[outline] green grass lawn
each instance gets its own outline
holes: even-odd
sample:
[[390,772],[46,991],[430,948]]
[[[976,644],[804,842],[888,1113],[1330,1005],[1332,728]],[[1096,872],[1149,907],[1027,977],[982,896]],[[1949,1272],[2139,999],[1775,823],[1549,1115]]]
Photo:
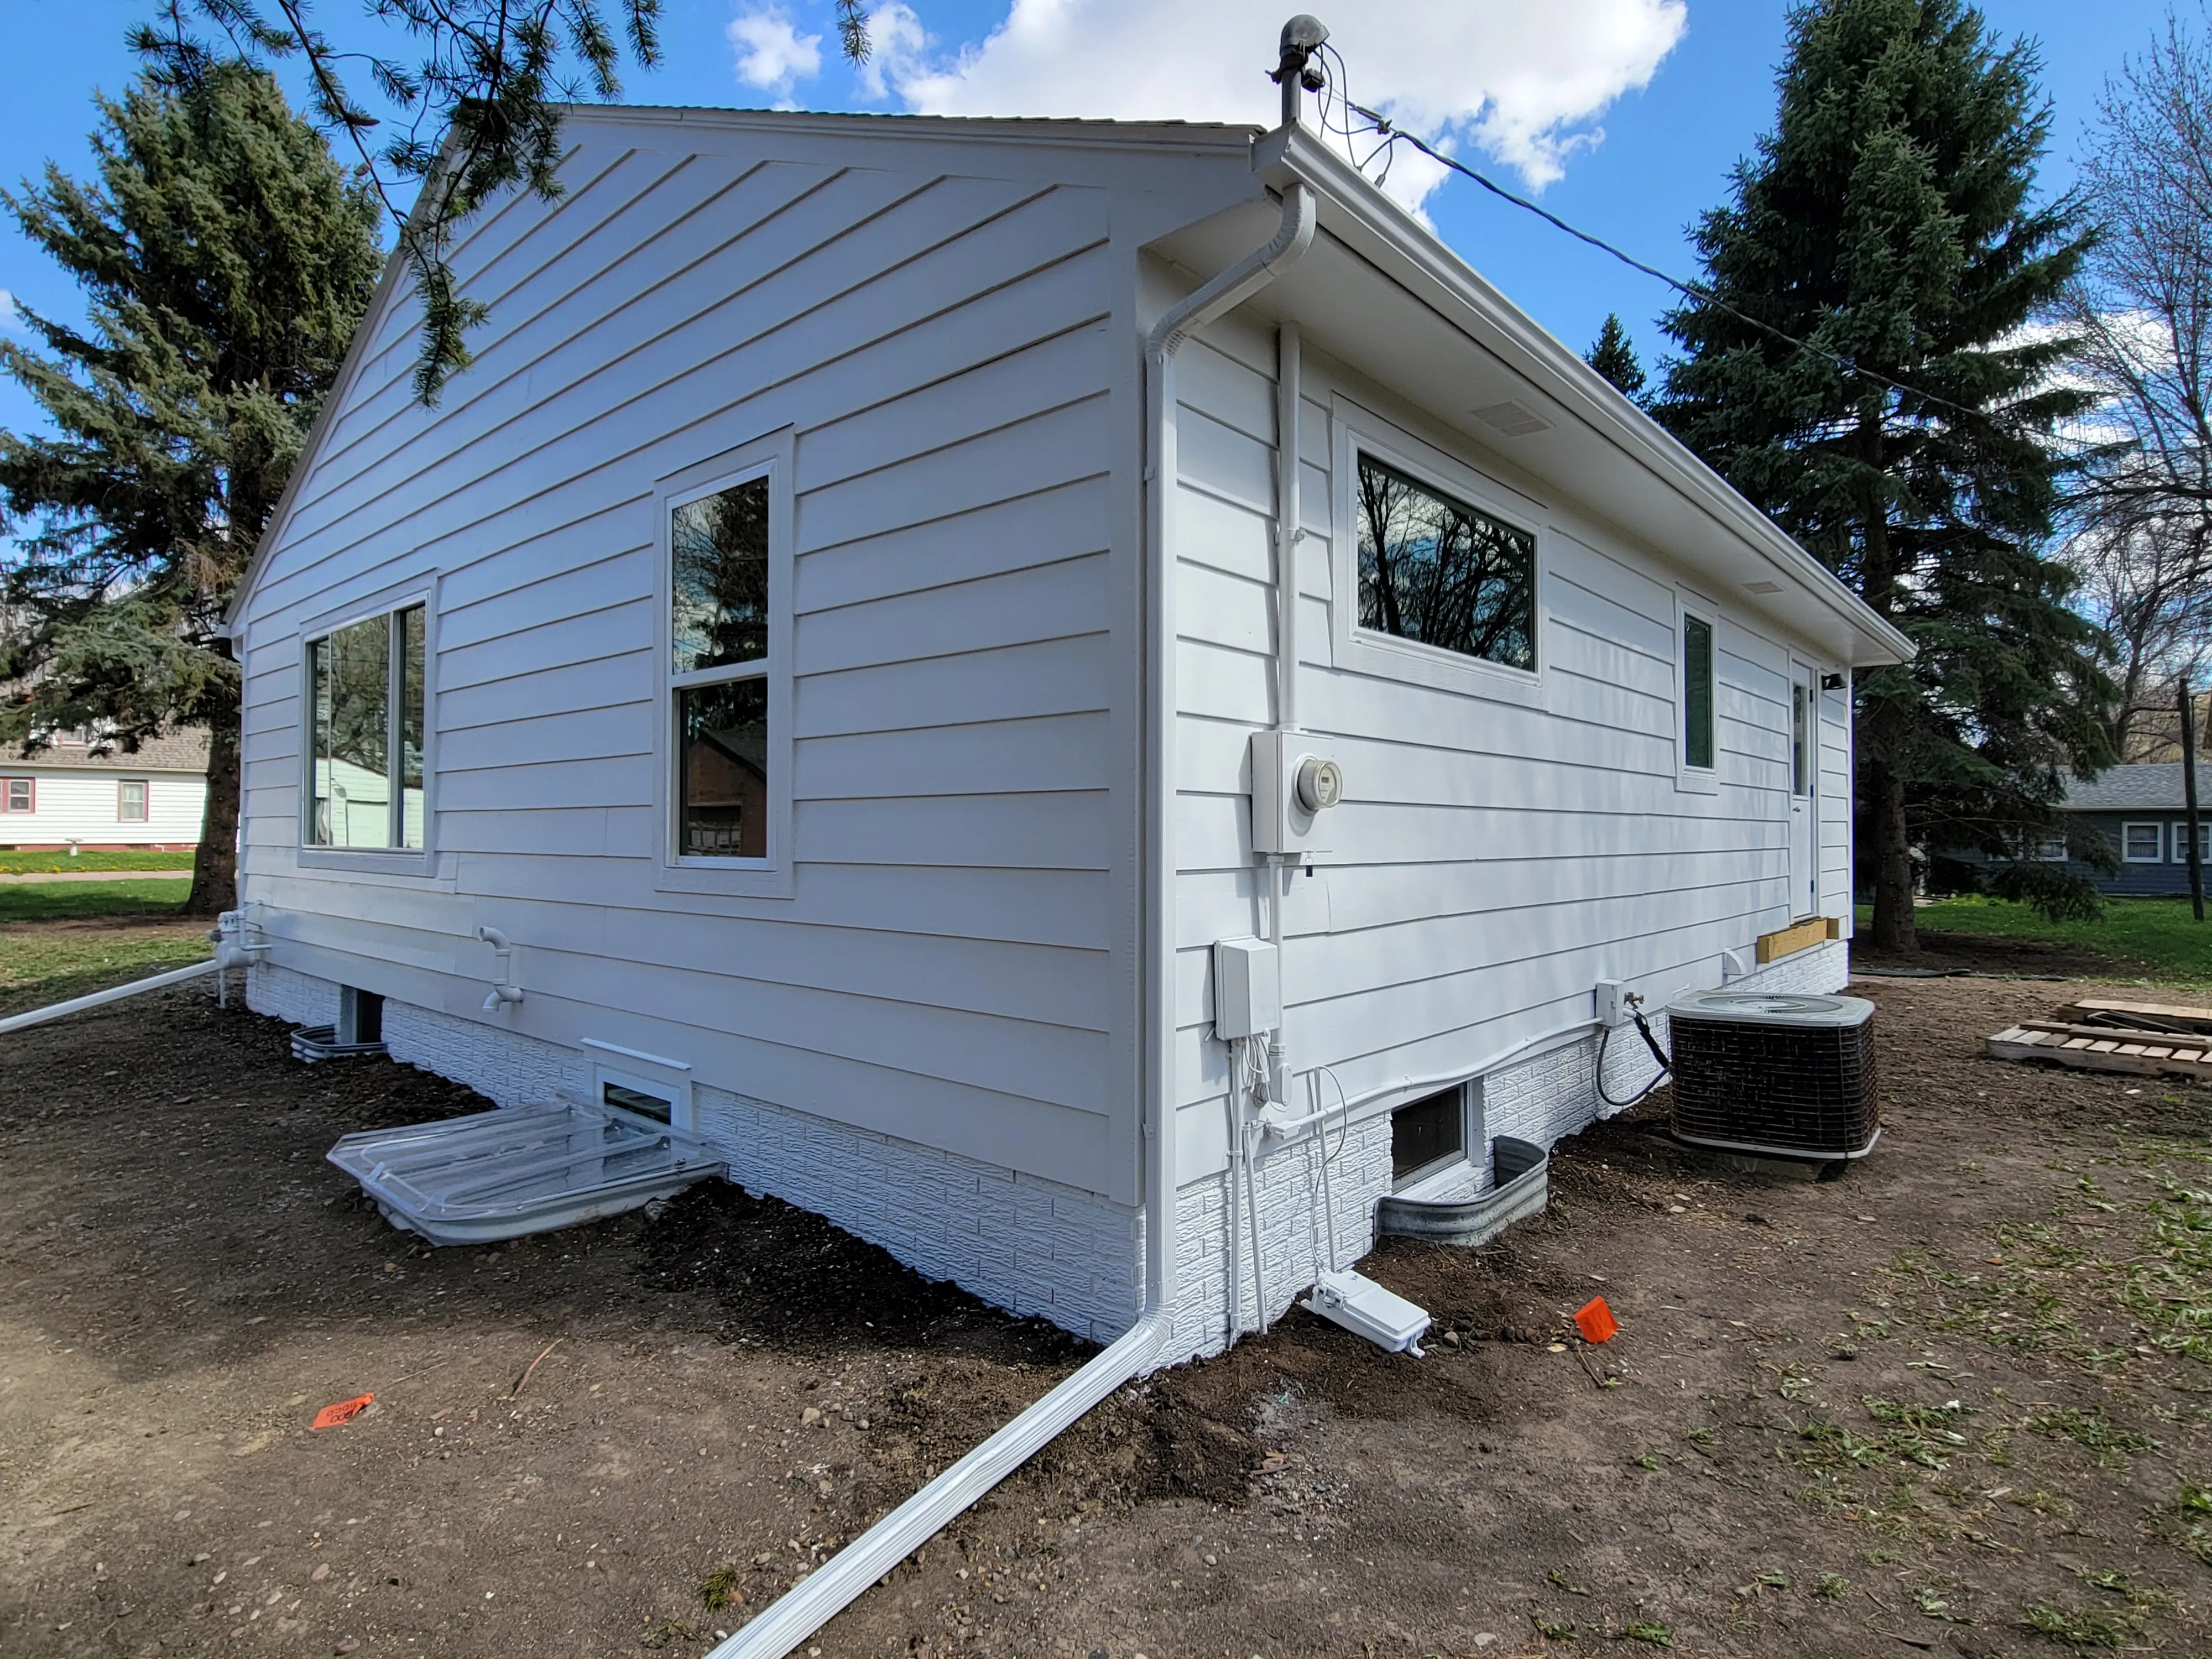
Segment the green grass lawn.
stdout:
[[[2146,976],[2186,985],[2212,985],[2212,921],[2196,923],[2188,899],[2118,898],[2107,901],[2104,915],[2096,921],[2052,923],[2026,904],[1972,896],[1940,900],[1915,908],[1919,929],[2035,940],[2098,952],[2113,959],[2116,970],[2132,970]],[[1858,914],[1863,929],[1870,918],[1870,910],[1862,906]]]
[[84,849],[73,860],[64,851],[0,851],[0,874],[125,870],[190,870],[195,856],[192,851],[161,851],[124,849]]
[[174,880],[0,885],[0,1015],[26,1011],[208,957],[207,921],[179,916],[186,884]]

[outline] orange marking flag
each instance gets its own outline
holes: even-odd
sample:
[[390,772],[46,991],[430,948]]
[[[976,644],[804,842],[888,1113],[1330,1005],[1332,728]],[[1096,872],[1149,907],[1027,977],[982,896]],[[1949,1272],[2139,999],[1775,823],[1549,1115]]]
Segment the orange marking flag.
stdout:
[[311,1425],[311,1430],[319,1431],[348,1423],[368,1407],[374,1398],[374,1394],[365,1394],[357,1397],[329,1405],[318,1413]]
[[1594,1298],[1575,1314],[1574,1320],[1583,1338],[1593,1344],[1605,1343],[1618,1332],[1619,1325],[1605,1299],[1600,1297]]

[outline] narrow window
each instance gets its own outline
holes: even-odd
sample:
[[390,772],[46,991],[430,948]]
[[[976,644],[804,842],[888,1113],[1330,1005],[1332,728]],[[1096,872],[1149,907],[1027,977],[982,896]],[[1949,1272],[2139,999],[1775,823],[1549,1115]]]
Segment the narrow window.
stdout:
[[1378,460],[1362,454],[1358,463],[1359,623],[1364,628],[1517,669],[1536,668],[1535,537],[1431,489]]
[[2164,851],[2163,825],[2154,823],[2130,823],[2124,825],[2124,860],[2130,863],[2154,863],[2162,861]]
[[1391,1127],[1394,1182],[1400,1184],[1461,1157],[1465,1152],[1464,1085],[1455,1085],[1400,1108],[1392,1114]]
[[29,813],[34,811],[35,791],[34,780],[28,777],[15,777],[0,781],[0,811],[10,813]]
[[423,842],[424,668],[424,609],[418,605],[349,625],[310,642],[308,665],[313,732],[313,802],[307,837],[311,845],[370,849],[421,848]]
[[149,783],[147,780],[118,780],[118,818],[119,822],[146,822],[149,818]]
[[1704,618],[1685,613],[1682,631],[1682,662],[1685,766],[1710,770],[1715,766],[1714,674],[1713,625]]
[[768,708],[769,486],[765,477],[738,483],[673,508],[671,523],[673,730],[677,790],[676,845],[678,857],[762,860],[768,856],[769,737]]
[[1808,689],[1802,684],[1792,683],[1793,793],[1801,798],[1810,795],[1812,770]]

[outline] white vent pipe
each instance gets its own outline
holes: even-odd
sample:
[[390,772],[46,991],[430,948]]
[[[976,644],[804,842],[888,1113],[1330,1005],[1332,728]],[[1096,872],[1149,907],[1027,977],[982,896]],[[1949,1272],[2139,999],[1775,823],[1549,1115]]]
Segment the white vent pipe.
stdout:
[[781,1659],[1120,1385],[1151,1369],[1173,1332],[1176,1255],[1173,1045],[1172,848],[1169,842],[1174,709],[1173,544],[1169,535],[1176,471],[1173,360],[1191,333],[1243,303],[1310,246],[1316,209],[1305,187],[1293,185],[1283,198],[1281,223],[1274,237],[1170,308],[1152,328],[1146,344],[1148,445],[1146,463],[1148,614],[1144,905],[1148,966],[1145,1067],[1146,1249],[1144,1301],[1136,1322],[1121,1338],[869,1529],[709,1654],[707,1659]]

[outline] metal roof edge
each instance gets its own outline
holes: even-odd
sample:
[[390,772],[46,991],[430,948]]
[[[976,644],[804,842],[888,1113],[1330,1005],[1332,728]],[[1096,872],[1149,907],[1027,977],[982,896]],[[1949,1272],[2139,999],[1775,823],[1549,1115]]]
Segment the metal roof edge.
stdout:
[[956,116],[924,113],[756,109],[720,106],[577,103],[560,106],[563,121],[580,118],[595,122],[708,126],[904,141],[923,136],[968,143],[1079,145],[1085,148],[1200,149],[1247,152],[1267,130],[1252,125],[1026,116]]
[[1524,359],[1522,366],[1575,415],[1758,551],[1796,585],[1811,592],[1875,648],[1867,665],[1911,660],[1917,650],[1911,641],[1723,478],[1473,269],[1431,231],[1306,128],[1270,131],[1254,145],[1254,170],[1273,186],[1302,181],[1354,219],[1433,290],[1498,334]]

